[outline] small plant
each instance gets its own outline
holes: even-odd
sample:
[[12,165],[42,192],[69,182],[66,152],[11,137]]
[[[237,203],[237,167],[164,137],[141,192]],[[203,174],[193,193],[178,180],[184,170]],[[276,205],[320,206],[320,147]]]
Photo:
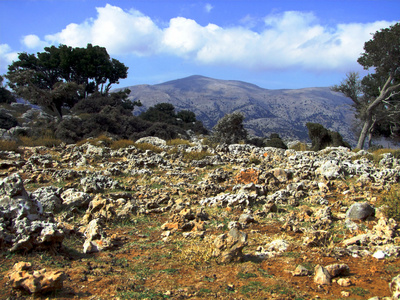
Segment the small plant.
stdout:
[[352,287],[350,290],[352,294],[353,294],[363,297],[370,293],[370,291],[361,287]]
[[258,158],[254,156],[253,156],[251,157],[250,158],[249,163],[252,164],[258,165],[261,164],[261,160]]
[[237,275],[238,278],[245,279],[253,278],[258,277],[257,274],[251,273],[247,273],[247,272],[245,273],[239,272]]
[[260,291],[265,290],[265,288],[261,282],[255,281],[251,281],[246,285],[242,286],[240,290],[242,294],[245,294],[252,293]]

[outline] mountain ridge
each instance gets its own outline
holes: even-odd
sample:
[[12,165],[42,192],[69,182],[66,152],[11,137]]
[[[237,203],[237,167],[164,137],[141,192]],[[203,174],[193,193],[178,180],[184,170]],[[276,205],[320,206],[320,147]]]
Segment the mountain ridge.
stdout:
[[193,111],[209,130],[226,114],[234,112],[240,112],[245,116],[244,125],[250,134],[262,137],[267,137],[272,133],[278,133],[283,139],[307,141],[308,133],[305,123],[310,122],[318,123],[330,130],[337,131],[351,144],[355,144],[355,139],[350,129],[354,121],[354,113],[351,108],[351,100],[336,92],[331,91],[329,87],[316,87],[297,89],[283,89],[275,90],[262,88],[254,84],[242,81],[216,79],[199,75],[186,77],[152,85],[138,85],[126,87],[132,90],[128,98],[133,101],[140,100],[144,106],[135,109],[135,114],[139,114],[158,103],[165,102],[173,104],[177,111],[184,110]]

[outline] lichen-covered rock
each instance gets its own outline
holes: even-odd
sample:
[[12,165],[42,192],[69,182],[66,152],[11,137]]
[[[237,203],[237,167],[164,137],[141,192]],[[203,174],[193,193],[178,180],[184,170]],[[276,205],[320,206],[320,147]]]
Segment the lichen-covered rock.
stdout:
[[34,248],[37,250],[51,249],[58,248],[61,244],[64,238],[62,231],[58,230],[56,224],[50,215],[46,215],[43,211],[41,203],[36,200],[31,198],[25,190],[21,177],[17,174],[13,174],[0,182],[0,227],[1,231],[0,238],[0,247],[4,247],[11,251],[28,251]]
[[215,240],[214,243],[215,248],[213,254],[221,263],[237,262],[243,260],[243,255],[242,251],[245,246],[247,246],[247,233],[241,232],[237,229],[233,227],[228,233],[219,235]]
[[121,188],[118,182],[107,176],[101,175],[93,175],[91,176],[85,177],[81,179],[80,183],[82,187],[84,192],[89,193],[98,193],[103,191],[106,189],[117,189]]
[[33,198],[40,202],[44,210],[44,211],[53,213],[57,212],[61,209],[62,205],[61,194],[61,188],[59,188],[52,186],[46,186],[48,187],[43,187],[39,188],[32,193],[31,196]]
[[63,208],[74,208],[72,207],[87,209],[88,206],[92,198],[89,194],[81,191],[79,191],[73,188],[65,190],[61,195],[61,199],[63,200]]

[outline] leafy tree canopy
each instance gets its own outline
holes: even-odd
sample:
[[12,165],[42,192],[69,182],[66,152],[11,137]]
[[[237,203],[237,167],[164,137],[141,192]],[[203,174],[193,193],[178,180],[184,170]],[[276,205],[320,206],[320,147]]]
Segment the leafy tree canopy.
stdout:
[[371,40],[367,41],[364,45],[364,52],[357,61],[361,65],[367,70],[372,70],[372,72],[360,80],[358,74],[354,72],[348,74],[346,79],[339,85],[333,87],[333,90],[341,92],[352,100],[357,111],[356,117],[362,122],[362,127],[357,144],[357,148],[363,148],[367,135],[369,135],[369,143],[374,133],[382,133],[394,135],[398,134],[400,130],[400,123],[399,119],[400,113],[400,41],[400,22],[394,25],[376,32]]
[[61,108],[64,106],[71,108],[79,101],[84,98],[93,93],[98,92],[104,95],[108,94],[112,84],[119,83],[119,79],[127,77],[127,67],[116,59],[110,58],[105,48],[88,44],[86,48],[73,48],[65,45],[46,47],[44,52],[39,52],[36,54],[20,53],[17,60],[10,65],[6,77],[9,81],[9,85],[17,94],[33,103],[48,109],[61,118],[62,114]]
[[226,115],[218,121],[218,123],[214,126],[213,131],[212,140],[219,143],[233,144],[241,141],[245,141],[247,138],[247,132],[244,128],[243,124],[244,116],[238,112],[234,112]]

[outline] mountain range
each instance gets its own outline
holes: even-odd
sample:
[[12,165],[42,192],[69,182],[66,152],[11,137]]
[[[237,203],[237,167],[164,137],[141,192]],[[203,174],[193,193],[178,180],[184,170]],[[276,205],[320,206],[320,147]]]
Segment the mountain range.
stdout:
[[244,116],[244,126],[251,135],[268,138],[271,133],[278,133],[284,140],[294,140],[307,141],[308,137],[307,122],[319,123],[329,130],[338,131],[348,143],[355,144],[354,136],[351,130],[354,120],[354,112],[351,106],[351,100],[336,92],[331,91],[329,87],[321,87],[297,89],[281,89],[277,90],[265,89],[250,83],[232,80],[221,80],[196,75],[153,85],[138,85],[126,87],[131,90],[129,98],[133,101],[140,100],[143,106],[135,109],[135,114],[139,114],[155,104],[164,102],[173,104],[176,111],[189,110],[195,113],[198,120],[202,121],[209,130],[225,115],[234,112],[241,112]]

